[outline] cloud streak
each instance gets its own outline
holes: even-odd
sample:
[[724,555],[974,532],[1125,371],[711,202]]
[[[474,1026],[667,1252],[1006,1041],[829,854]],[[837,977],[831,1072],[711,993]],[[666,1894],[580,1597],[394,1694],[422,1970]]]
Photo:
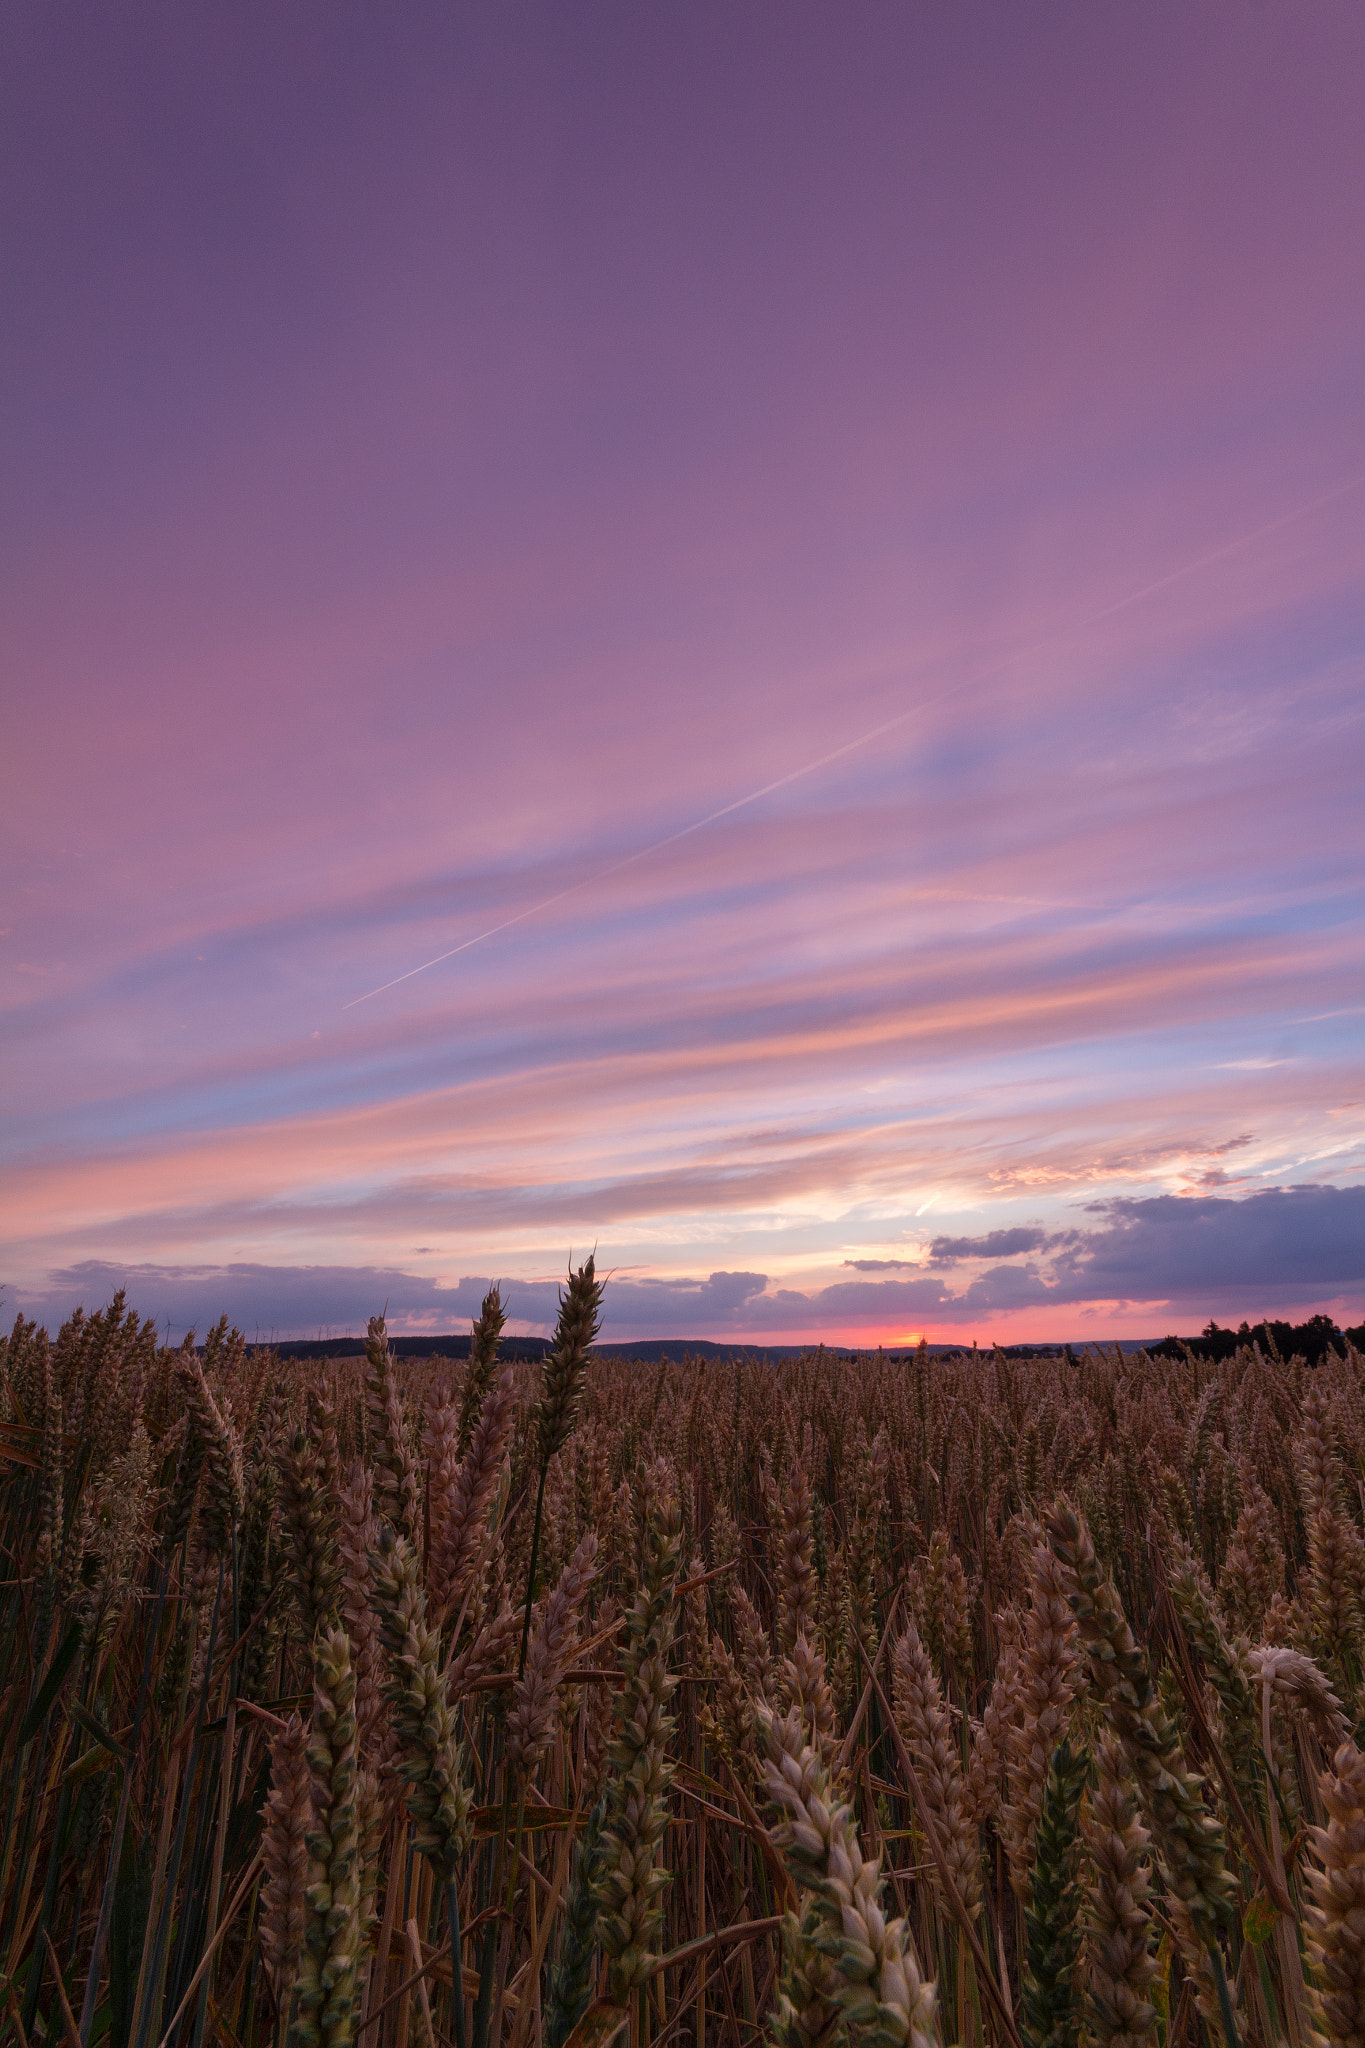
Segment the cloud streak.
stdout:
[[[571,883],[517,913],[343,1004],[349,1010],[440,966],[587,890],[600,885],[724,820],[845,760],[940,706],[949,692],[946,688],[898,712],[801,765],[639,849]],[[1361,490],[1365,485],[1364,472],[1219,545],[1079,620],[1079,627],[1098,624],[1211,567],[1231,559],[1265,539]],[[1043,637],[1021,644],[973,679],[978,684],[1007,673],[1027,657],[1035,659],[1065,642],[1069,629],[1059,627]],[[960,676],[952,688],[960,696],[964,682]]]
[[[1239,1201],[1215,1197],[1120,1199],[1087,1206],[1101,1222],[1055,1234],[1027,1228],[930,1243],[926,1261],[851,1260],[863,1273],[906,1272],[907,1279],[862,1278],[803,1289],[774,1285],[764,1272],[717,1270],[703,1278],[618,1275],[608,1281],[603,1328],[605,1340],[663,1336],[732,1339],[798,1332],[855,1339],[917,1325],[952,1331],[980,1318],[1027,1309],[1048,1319],[1041,1335],[1067,1335],[1070,1310],[1097,1300],[1134,1303],[1152,1320],[1204,1313],[1262,1312],[1351,1296],[1365,1284],[1365,1185],[1267,1190]],[[395,1330],[447,1332],[476,1317],[492,1275],[466,1276],[449,1284],[398,1268],[282,1266],[238,1262],[220,1266],[137,1266],[90,1259],[52,1274],[42,1292],[18,1295],[21,1311],[57,1323],[76,1305],[101,1306],[118,1287],[173,1331],[205,1327],[223,1313],[249,1332],[281,1337],[362,1332],[368,1317],[386,1307]],[[556,1315],[560,1290],[552,1279],[503,1282],[513,1328],[548,1334]],[[1049,1255],[1045,1262],[1003,1263],[1032,1253]]]

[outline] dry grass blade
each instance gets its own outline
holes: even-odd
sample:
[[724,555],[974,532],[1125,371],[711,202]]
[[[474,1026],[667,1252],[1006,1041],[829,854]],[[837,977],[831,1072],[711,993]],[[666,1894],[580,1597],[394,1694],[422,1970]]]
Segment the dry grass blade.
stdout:
[[81,2048],[80,2034],[66,1993],[61,1971],[61,1965],[50,1935],[45,1933],[44,1938],[54,1974],[62,2021],[66,2048]]
[[874,1692],[876,1671],[880,1666],[891,1638],[891,1634],[898,1615],[904,1590],[902,1585],[895,1591],[879,1643],[853,1717],[840,1747],[837,1768],[839,1776],[847,1775],[855,1751],[857,1739],[865,1719]]
[[655,1960],[650,1975],[657,1975],[665,1969],[683,1965],[718,1948],[753,1939],[762,1934],[773,1932],[784,1925],[784,1916],[777,1915],[735,1924],[702,1936]]
[[261,1857],[258,1851],[234,1894],[210,1944],[205,1950],[195,1971],[159,2043],[159,2048],[168,2048],[177,2027],[204,1977],[258,1874],[261,1864]]

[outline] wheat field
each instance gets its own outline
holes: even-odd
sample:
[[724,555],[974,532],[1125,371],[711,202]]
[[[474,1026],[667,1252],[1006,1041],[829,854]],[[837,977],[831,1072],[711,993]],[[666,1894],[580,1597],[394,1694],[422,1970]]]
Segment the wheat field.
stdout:
[[1365,1760],[1357,1747],[1365,1605],[1365,1385],[1351,1344],[1313,1366],[1247,1345],[1217,1362],[1093,1349],[1077,1360],[969,1354],[632,1363],[592,1356],[603,1291],[590,1262],[568,1276],[552,1353],[541,1364],[500,1363],[501,1298],[489,1293],[465,1363],[396,1361],[376,1320],[362,1358],[302,1364],[248,1346],[224,1325],[173,1351],[121,1299],[50,1336],[21,1319],[0,1347],[4,1698],[0,1713],[0,2032],[6,2042],[84,2048],[351,2048],[622,2048],[967,2044],[1000,2048],[1276,2048],[1365,2041]]

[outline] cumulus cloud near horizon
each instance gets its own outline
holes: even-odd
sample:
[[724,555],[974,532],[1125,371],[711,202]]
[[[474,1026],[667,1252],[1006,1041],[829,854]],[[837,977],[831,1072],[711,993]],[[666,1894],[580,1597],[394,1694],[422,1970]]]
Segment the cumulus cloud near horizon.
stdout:
[[[605,1301],[603,1337],[754,1336],[766,1330],[821,1332],[928,1320],[944,1325],[1010,1309],[1050,1311],[1097,1301],[1153,1302],[1174,1313],[1228,1315],[1365,1295],[1365,1186],[1276,1188],[1238,1199],[1210,1195],[1112,1199],[1089,1206],[1090,1226],[1052,1233],[1030,1226],[932,1240],[923,1263],[898,1258],[845,1260],[860,1276],[807,1291],[771,1285],[761,1271],[717,1271],[701,1278],[611,1278]],[[493,1276],[464,1276],[452,1284],[382,1266],[152,1265],[90,1260],[52,1272],[42,1290],[6,1289],[9,1307],[54,1327],[78,1305],[93,1310],[122,1288],[138,1311],[168,1325],[172,1333],[206,1328],[223,1314],[255,1339],[362,1333],[369,1317],[386,1308],[395,1331],[456,1330],[475,1316]],[[558,1311],[558,1279],[506,1279],[503,1290],[513,1329],[549,1330]]]

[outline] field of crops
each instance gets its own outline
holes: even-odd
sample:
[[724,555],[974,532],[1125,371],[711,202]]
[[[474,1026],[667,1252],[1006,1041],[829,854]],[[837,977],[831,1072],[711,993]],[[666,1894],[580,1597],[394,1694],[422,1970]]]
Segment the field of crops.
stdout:
[[1093,1351],[1079,1360],[973,1355],[632,1364],[590,1358],[602,1292],[590,1265],[569,1276],[553,1354],[542,1363],[500,1364],[501,1301],[488,1298],[467,1361],[396,1362],[376,1321],[363,1359],[288,1364],[219,1327],[200,1348],[165,1349],[121,1300],[48,1336],[22,1320],[0,1349],[4,1696],[0,1711],[0,2041],[112,2047],[604,2048],[602,2044],[889,2048],[938,2041],[1012,2048],[1229,2048],[1365,2041],[1365,1760],[1356,1747],[1365,1623],[1365,1385],[1352,1347],[1312,1367],[1249,1347],[1217,1362]]

